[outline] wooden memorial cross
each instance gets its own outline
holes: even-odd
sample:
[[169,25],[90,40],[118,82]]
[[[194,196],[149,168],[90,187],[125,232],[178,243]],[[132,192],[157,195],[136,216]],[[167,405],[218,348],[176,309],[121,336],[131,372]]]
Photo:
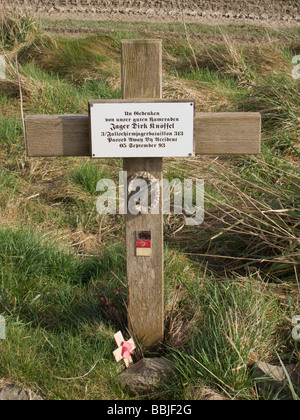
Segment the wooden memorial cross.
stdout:
[[[163,225],[162,200],[160,199],[159,214],[129,214],[125,215],[126,235],[128,302],[128,318],[130,329],[141,341],[146,346],[151,346],[162,340],[164,335],[163,280]],[[261,117],[259,113],[196,113],[194,117],[194,151],[195,155],[252,154],[260,153],[261,125]],[[90,137],[90,115],[39,115],[25,117],[28,157],[92,156]],[[162,99],[162,40],[123,40],[122,45],[122,99],[138,103]],[[124,170],[128,172],[128,177],[141,172],[147,172],[157,180],[162,180],[162,157],[144,157],[142,149],[139,156],[124,158]],[[137,232],[151,232],[151,253],[147,256],[141,256],[136,251]]]

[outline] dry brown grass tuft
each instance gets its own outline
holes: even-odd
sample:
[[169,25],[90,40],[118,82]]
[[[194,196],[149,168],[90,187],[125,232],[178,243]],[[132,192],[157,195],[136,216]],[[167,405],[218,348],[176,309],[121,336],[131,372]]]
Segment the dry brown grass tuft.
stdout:
[[29,13],[15,12],[11,12],[5,11],[2,15],[0,19],[0,47],[12,50],[20,48],[20,46],[25,45],[30,42],[39,34],[40,30],[39,26],[36,20]]
[[4,55],[6,62],[6,79],[0,79],[0,91],[10,97],[20,97],[20,88],[21,86],[23,96],[29,98],[33,96],[37,96],[40,89],[40,83],[39,83],[31,77],[20,73],[22,73],[22,68],[19,64],[14,53],[5,53]]
[[186,399],[188,400],[197,401],[197,400],[204,401],[219,401],[228,400],[228,398],[216,391],[210,388],[204,386],[200,384],[201,385],[190,387],[187,391]]
[[228,109],[231,105],[229,97],[222,92],[215,86],[211,83],[202,82],[184,79],[180,79],[173,77],[164,81],[163,89],[167,98],[172,99],[182,99],[191,98],[196,101],[196,112],[214,112],[224,107]]
[[[205,209],[205,219],[204,224],[192,230],[186,227],[180,228],[182,219],[173,219],[173,232],[179,232],[173,236],[187,248],[187,254],[202,261],[214,261],[214,265],[217,270],[228,270],[233,272],[243,268],[260,267],[262,272],[269,273],[270,277],[286,277],[296,280],[300,257],[300,238],[299,234],[300,220],[300,200],[299,189],[300,179],[299,172],[283,167],[275,167],[264,157],[252,157],[252,163],[248,170],[250,175],[247,179],[226,162],[219,159],[215,159],[209,171],[203,171],[203,160],[196,160],[190,163],[192,168],[189,175],[193,176],[197,167],[202,171],[202,177],[206,178]],[[252,167],[259,167],[259,172],[251,171]]]

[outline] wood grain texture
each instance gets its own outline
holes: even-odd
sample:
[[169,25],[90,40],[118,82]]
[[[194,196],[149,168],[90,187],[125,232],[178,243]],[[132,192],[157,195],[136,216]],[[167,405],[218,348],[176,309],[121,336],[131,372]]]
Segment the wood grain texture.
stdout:
[[[129,213],[125,217],[126,241],[127,267],[128,303],[128,319],[130,328],[142,343],[147,346],[154,345],[163,338],[164,330],[163,286],[163,223],[161,198],[160,200],[160,214],[134,215]],[[158,158],[130,159],[128,158],[124,160],[124,169],[129,177],[137,172],[144,171],[148,172],[157,179],[162,179],[162,159]],[[136,232],[141,230],[151,231],[151,238],[152,248],[150,257],[146,256],[144,257],[136,255]]]
[[261,115],[258,113],[201,113],[196,115],[194,126],[194,145],[196,154],[210,154],[214,155],[227,154],[253,154],[260,153],[261,149]]
[[[261,147],[261,115],[258,113],[196,113],[195,117],[194,146],[196,155],[217,155],[230,154],[234,155],[243,154],[255,154],[260,153]],[[27,139],[27,153],[29,157],[72,156],[91,156],[90,148],[89,129],[89,119],[88,115],[69,115],[59,116],[44,115],[40,116],[27,116],[25,120]],[[91,103],[97,103],[97,101],[91,101]]]
[[122,64],[121,68],[122,76],[122,95],[123,99],[138,98],[162,98],[162,40],[122,40]]
[[35,116],[26,116],[25,121],[27,144],[27,155],[30,157],[45,157],[68,156],[90,156],[89,127],[89,119],[88,115],[39,115]]
[[[153,346],[162,340],[164,336],[164,298],[163,253],[163,226],[162,201],[160,197],[159,210],[160,214],[132,215],[130,213],[125,216],[126,244],[127,256],[128,313],[128,320],[130,328],[138,339],[146,346]],[[122,41],[122,89],[123,99],[141,98],[162,98],[162,41],[138,41]],[[124,169],[129,177],[137,172],[144,171],[148,172],[157,179],[161,180],[163,175],[162,168],[162,158],[125,158],[124,163]],[[150,257],[144,257],[136,256],[136,231],[151,231],[152,245],[152,252]]]

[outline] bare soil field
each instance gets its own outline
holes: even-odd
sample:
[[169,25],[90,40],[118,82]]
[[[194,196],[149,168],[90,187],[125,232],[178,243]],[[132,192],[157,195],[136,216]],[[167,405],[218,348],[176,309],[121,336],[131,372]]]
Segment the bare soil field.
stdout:
[[300,2],[296,0],[207,0],[87,0],[17,0],[13,2],[6,0],[0,0],[0,8],[11,10],[20,9],[44,16],[62,18],[70,18],[104,20],[175,21],[184,19],[188,22],[207,22],[211,21],[221,23],[235,21],[258,23],[262,22],[290,24],[300,23]]

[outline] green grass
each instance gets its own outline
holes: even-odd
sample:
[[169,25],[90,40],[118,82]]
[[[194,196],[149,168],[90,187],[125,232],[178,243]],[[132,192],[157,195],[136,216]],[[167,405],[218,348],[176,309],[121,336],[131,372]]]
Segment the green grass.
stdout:
[[[7,340],[1,342],[1,351],[2,355],[0,371],[2,376],[10,376],[14,379],[39,386],[44,392],[58,399],[67,399],[71,397],[85,398],[84,390],[77,390],[78,383],[67,383],[55,378],[55,376],[66,378],[86,374],[97,362],[97,367],[91,376],[99,383],[109,372],[112,377],[117,373],[118,368],[113,362],[111,353],[114,348],[113,335],[113,323],[106,321],[97,299],[97,293],[104,290],[109,297],[118,301],[118,297],[111,293],[111,288],[117,287],[115,278],[109,273],[112,267],[121,276],[125,266],[124,251],[114,245],[99,258],[80,258],[67,248],[54,242],[42,242],[38,235],[23,229],[13,231],[8,228],[0,230],[1,244],[1,306],[7,310],[3,312],[7,320]],[[104,398],[108,388],[112,396],[117,397],[120,393],[112,381],[110,385],[106,384],[102,387],[93,387],[90,397]]]
[[21,122],[19,118],[15,116],[7,118],[4,118],[0,112],[0,143],[1,151],[9,155],[20,155],[24,149],[24,144],[22,144],[20,140],[23,134]]
[[32,93],[32,98],[23,107],[28,114],[33,113],[57,114],[66,113],[88,113],[87,106],[89,98],[97,99],[120,98],[120,88],[115,89],[109,85],[109,83],[101,78],[96,80],[88,80],[80,87],[75,86],[69,79],[69,81],[52,72],[48,72],[39,68],[31,63],[25,63],[23,67],[24,71],[29,79],[40,89]]
[[69,176],[71,182],[75,184],[80,186],[84,191],[92,195],[98,194],[96,188],[99,181],[103,179],[107,178],[112,175],[106,168],[102,169],[90,162],[86,162],[80,167],[72,171]]
[[94,41],[89,39],[78,40],[76,39],[68,40],[64,39],[60,39],[55,46],[55,55],[52,60],[45,65],[46,69],[51,72],[53,71],[60,76],[65,77],[69,76],[69,78],[74,82],[74,74],[79,71],[88,67],[92,70],[94,68],[106,62],[106,56],[95,51],[93,48]]
[[[59,250],[56,242],[42,241],[39,235],[23,229],[15,231],[8,228],[0,230],[1,248],[1,304],[6,310],[0,311],[7,319],[7,339],[1,343],[2,355],[0,369],[2,375],[27,384],[50,398],[60,399],[129,398],[120,392],[113,379],[120,367],[116,366],[111,353],[114,348],[113,331],[120,326],[102,312],[96,294],[104,291],[121,313],[124,309],[120,294],[112,292],[121,285],[111,273],[112,268],[119,278],[124,279],[125,271],[124,249],[115,245],[106,250],[100,258],[77,257],[67,246]],[[166,308],[172,300],[177,286],[182,285],[175,314],[186,321],[185,329],[180,332],[187,346],[184,350],[168,348],[166,355],[174,360],[182,377],[178,378],[180,388],[182,380],[189,385],[182,392],[187,392],[194,386],[204,383],[216,388],[225,386],[225,391],[233,397],[239,392],[241,398],[254,398],[252,384],[247,365],[254,353],[258,357],[271,358],[274,348],[278,350],[285,343],[282,338],[278,339],[278,328],[286,319],[286,308],[280,306],[280,300],[254,276],[234,282],[227,280],[219,284],[212,277],[202,278],[198,267],[173,251],[166,250]],[[96,365],[89,377],[65,382],[62,378],[76,378],[89,372]],[[171,388],[165,393],[179,399],[179,389]],[[87,383],[91,389],[90,393],[84,394]],[[199,366],[198,362],[205,366],[211,373]]]
[[3,195],[8,194],[12,197],[22,192],[22,188],[24,188],[25,184],[21,177],[19,177],[19,176],[4,170],[0,170],[0,180],[1,192]]
[[[67,28],[81,29],[87,30],[91,29],[100,32],[116,32],[116,37],[120,34],[126,38],[135,38],[140,37],[141,33],[156,35],[161,33],[161,35],[168,34],[172,34],[176,36],[185,37],[185,28],[181,22],[147,22],[139,21],[135,22],[121,21],[106,21],[71,19],[58,19],[44,18],[39,22],[42,28],[53,28],[63,30]],[[242,24],[244,25],[228,24],[223,26],[200,23],[186,23],[190,36],[199,37],[199,33],[203,36],[208,35],[218,36],[223,34],[224,32],[230,36],[237,36],[252,40],[257,39],[260,41],[268,40],[270,35],[272,39],[286,41],[286,39],[298,39],[300,31],[298,26],[282,28],[269,27],[267,31],[264,26],[250,24],[252,25]]]
[[[159,394],[139,395],[140,399],[191,399],[204,386],[217,390],[228,398],[257,399],[251,375],[251,364],[259,359],[279,364],[277,354],[285,364],[299,359],[299,343],[293,342],[290,335],[292,317],[299,314],[299,123],[299,83],[291,78],[291,58],[296,50],[299,28],[274,29],[252,26],[246,27],[187,24],[192,46],[187,43],[184,26],[179,23],[144,23],[68,21],[53,21],[48,19],[38,22],[34,33],[20,25],[13,38],[6,39],[5,49],[19,54],[25,114],[52,114],[87,113],[88,99],[121,98],[120,65],[120,41],[124,38],[162,38],[164,51],[164,97],[169,98],[195,97],[197,111],[261,111],[263,118],[263,147],[261,156],[222,158],[201,157],[188,161],[165,159],[164,175],[168,180],[190,178],[205,179],[206,207],[204,224],[198,227],[185,227],[181,215],[165,216],[165,275],[166,341],[157,349],[145,352],[146,357],[159,354],[175,362],[178,375],[173,384]],[[49,399],[128,399],[133,397],[117,388],[115,377],[122,368],[114,362],[112,352],[115,347],[113,334],[124,327],[114,312],[110,313],[98,296],[104,294],[119,314],[126,318],[125,234],[123,216],[99,216],[96,210],[97,184],[100,179],[111,178],[118,182],[118,173],[122,168],[121,160],[53,159],[26,159],[20,112],[18,91],[5,82],[0,85],[0,313],[6,317],[8,338],[0,343],[0,376],[30,387]],[[77,38],[61,35],[49,36],[40,30],[48,26],[60,29],[71,27],[83,31]],[[6,36],[2,25],[0,36]],[[9,78],[16,80],[12,70]]]
[[270,357],[274,348],[283,344],[279,342],[276,330],[285,317],[284,309],[279,306],[276,298],[270,293],[266,297],[264,293],[263,286],[253,278],[242,278],[240,282],[234,283],[227,281],[218,284],[212,279],[207,279],[201,287],[193,285],[192,297],[193,305],[201,309],[198,319],[194,319],[192,331],[188,343],[188,351],[176,351],[175,359],[179,365],[179,369],[185,380],[194,385],[207,384],[220,389],[229,397],[234,398],[238,396],[242,399],[255,398],[251,376],[251,371],[248,367],[251,362],[251,358],[266,359]]

